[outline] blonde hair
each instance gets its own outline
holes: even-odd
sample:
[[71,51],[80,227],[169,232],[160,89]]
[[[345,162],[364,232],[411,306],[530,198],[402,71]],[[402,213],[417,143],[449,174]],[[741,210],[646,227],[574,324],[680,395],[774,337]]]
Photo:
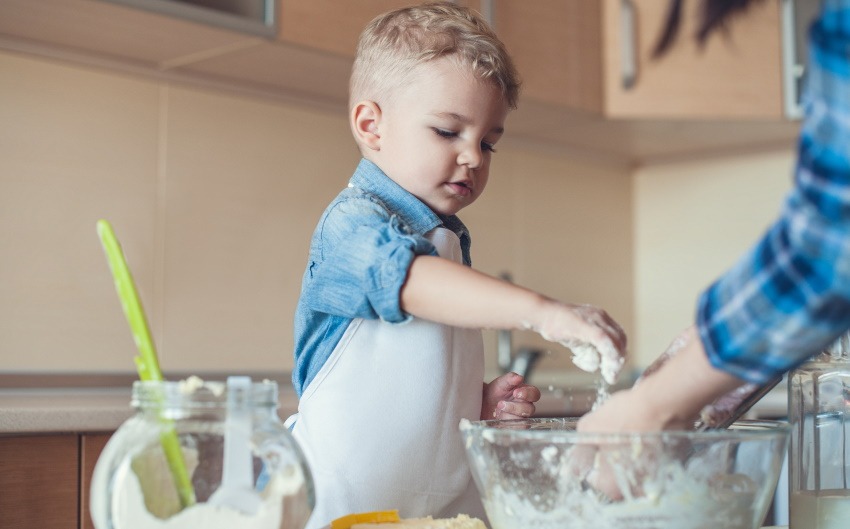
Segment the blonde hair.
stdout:
[[520,84],[516,70],[503,44],[484,20],[475,11],[445,1],[403,8],[380,15],[367,24],[360,37],[350,80],[350,105],[362,100],[376,100],[404,83],[411,72],[420,64],[443,57],[451,57],[481,80],[490,81],[499,88],[510,108],[516,108]]

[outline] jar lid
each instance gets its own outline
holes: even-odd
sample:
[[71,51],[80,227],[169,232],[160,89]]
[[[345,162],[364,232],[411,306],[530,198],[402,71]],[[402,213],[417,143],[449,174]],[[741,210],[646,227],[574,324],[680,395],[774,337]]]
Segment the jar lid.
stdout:
[[[227,407],[227,386],[225,382],[219,381],[206,381],[193,376],[180,381],[135,381],[133,387],[131,405],[138,409],[157,407],[176,408],[207,409]],[[278,403],[278,387],[276,381],[265,380],[252,383],[249,403],[250,407],[276,407]]]

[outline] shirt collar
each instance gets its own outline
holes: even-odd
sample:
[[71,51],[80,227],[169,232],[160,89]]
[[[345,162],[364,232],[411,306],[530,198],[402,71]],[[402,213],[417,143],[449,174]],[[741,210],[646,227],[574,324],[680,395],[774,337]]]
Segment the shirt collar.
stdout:
[[374,163],[362,158],[349,182],[349,186],[356,187],[379,198],[393,211],[398,214],[411,230],[422,235],[439,226],[443,226],[456,234],[460,240],[464,264],[471,265],[470,252],[471,240],[468,229],[456,215],[447,216],[435,214],[429,207],[390,178]]
[[444,223],[439,216],[433,212],[430,208],[387,176],[379,167],[369,160],[362,159],[350,180],[349,184],[378,197],[394,212],[416,233],[423,234]]

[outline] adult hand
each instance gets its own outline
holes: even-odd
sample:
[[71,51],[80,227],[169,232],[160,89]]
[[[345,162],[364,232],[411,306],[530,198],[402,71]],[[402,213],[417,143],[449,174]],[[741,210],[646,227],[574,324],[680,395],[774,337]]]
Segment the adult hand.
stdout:
[[481,416],[481,420],[498,419],[517,419],[531,417],[536,409],[534,403],[540,399],[541,393],[537,387],[524,383],[523,377],[517,373],[509,372],[495,379],[490,384],[484,383]]
[[571,349],[575,365],[590,373],[599,369],[604,380],[611,385],[615,382],[623,366],[626,352],[627,338],[621,326],[602,309],[589,305],[569,304],[552,300],[545,308],[539,322],[530,324],[530,328],[540,334],[544,339],[561,344]]
[[[753,394],[760,390],[761,386],[754,384],[746,383],[722,395],[712,402],[704,406],[700,411],[694,425],[695,429],[714,428],[726,423],[739,409],[744,401]],[[643,373],[637,380],[636,385],[657,371],[673,357],[687,347],[692,346],[694,341],[698,341],[699,339],[695,326],[690,326],[681,332],[671,343],[668,347]]]
[[714,368],[708,361],[695,327],[689,327],[675,339],[659,359],[650,366],[639,380],[631,389],[616,393],[598,409],[584,416],[578,423],[578,430],[583,431],[614,432],[635,432],[665,430],[692,430],[705,406],[712,407],[714,403],[743,384],[740,379]]

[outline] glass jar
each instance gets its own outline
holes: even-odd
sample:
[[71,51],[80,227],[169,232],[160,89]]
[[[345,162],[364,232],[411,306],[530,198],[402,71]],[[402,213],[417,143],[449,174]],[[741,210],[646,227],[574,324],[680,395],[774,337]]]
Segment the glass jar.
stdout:
[[[234,440],[239,438],[228,421],[228,384],[191,378],[180,382],[135,382],[131,402],[137,413],[121,425],[107,443],[96,464],[91,489],[91,513],[96,529],[210,529],[239,527],[245,529],[303,529],[315,505],[312,478],[301,450],[277,416],[278,392],[277,383],[268,381],[247,384],[244,389],[241,449]],[[237,456],[226,456],[243,462],[241,470],[246,484],[237,501],[216,501],[213,495],[221,486],[226,455],[234,450]],[[233,474],[233,465],[228,463],[229,472]],[[227,438],[231,448],[224,450]]]
[[844,335],[828,350],[791,372],[789,379],[789,419],[792,429],[789,464],[790,529],[845,529],[850,526],[850,339]]

